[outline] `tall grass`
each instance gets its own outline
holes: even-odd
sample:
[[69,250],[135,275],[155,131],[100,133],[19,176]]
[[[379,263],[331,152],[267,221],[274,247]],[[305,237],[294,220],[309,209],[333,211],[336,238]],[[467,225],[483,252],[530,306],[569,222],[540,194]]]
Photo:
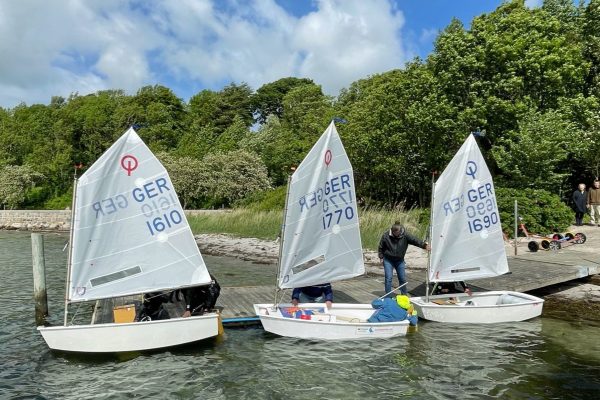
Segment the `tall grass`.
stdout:
[[[251,237],[274,240],[278,235],[282,221],[282,210],[276,210],[263,211],[246,208],[240,208],[217,213],[211,213],[192,216],[187,217],[193,233],[226,233],[241,237]],[[380,209],[371,208],[359,211],[359,216],[362,244],[364,248],[376,250],[382,234],[385,230],[390,228],[391,224],[398,221],[405,226],[408,232],[418,237],[423,238],[427,227],[419,222],[419,217],[423,211],[416,209],[406,210],[400,209]]]
[[282,211],[277,210],[263,211],[259,211],[246,208],[240,208],[216,213],[210,213],[191,216],[188,216],[188,221],[194,234],[201,233],[226,233],[241,237],[251,237],[265,239],[274,239],[278,236],[282,221]]
[[405,210],[401,208],[395,209],[382,209],[370,208],[363,210],[359,210],[359,221],[363,248],[374,250],[377,249],[380,239],[384,231],[390,228],[393,223],[398,222],[406,227],[408,232],[413,235],[422,239],[426,231],[427,227],[419,222],[419,218],[422,211],[418,209]]

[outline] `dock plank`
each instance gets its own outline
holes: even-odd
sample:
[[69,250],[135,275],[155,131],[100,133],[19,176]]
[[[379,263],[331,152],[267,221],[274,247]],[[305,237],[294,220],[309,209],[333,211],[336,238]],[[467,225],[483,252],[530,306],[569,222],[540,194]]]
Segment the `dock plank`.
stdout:
[[[600,273],[600,258],[596,259],[590,252],[580,252],[572,250],[563,252],[543,252],[508,257],[510,273],[499,277],[469,281],[474,290],[510,290],[524,292]],[[272,303],[274,299],[275,285],[262,285],[260,286],[222,287],[216,306],[222,310],[223,319],[247,318],[255,316],[253,304]],[[369,303],[374,299],[385,294],[383,276],[374,274],[368,274],[362,277],[333,283],[335,302]],[[105,323],[113,321],[113,307],[126,304],[140,304],[141,296],[130,296],[123,298],[97,301],[93,323]],[[408,284],[407,289],[413,295],[425,295],[425,270],[408,270],[407,275]],[[186,306],[180,302],[175,304],[170,303],[165,306],[171,316],[182,315]],[[291,290],[285,290],[281,301],[290,302]],[[393,286],[397,285],[397,278],[394,277]]]

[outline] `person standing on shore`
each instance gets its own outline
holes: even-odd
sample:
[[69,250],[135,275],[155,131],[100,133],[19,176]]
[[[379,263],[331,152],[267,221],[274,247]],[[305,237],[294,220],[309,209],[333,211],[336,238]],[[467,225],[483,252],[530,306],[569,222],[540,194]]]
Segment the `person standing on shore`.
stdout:
[[590,211],[590,225],[595,226],[597,223],[600,227],[600,180],[595,179],[593,183],[593,187],[588,190],[587,202],[587,206]]
[[578,189],[574,192],[572,197],[574,205],[575,216],[576,220],[576,226],[583,226],[583,217],[586,211],[588,193],[586,193],[585,188],[586,188],[585,184],[581,183],[578,185]]
[[[405,269],[405,262],[404,258],[409,244],[422,248],[429,251],[431,247],[426,243],[407,233],[404,227],[398,221],[392,225],[391,229],[383,233],[378,248],[378,252],[379,258],[383,265],[385,277],[385,294],[389,294],[392,290],[393,271],[395,270],[399,281],[399,285],[406,284]],[[401,289],[401,294],[406,295],[407,289],[405,285]]]

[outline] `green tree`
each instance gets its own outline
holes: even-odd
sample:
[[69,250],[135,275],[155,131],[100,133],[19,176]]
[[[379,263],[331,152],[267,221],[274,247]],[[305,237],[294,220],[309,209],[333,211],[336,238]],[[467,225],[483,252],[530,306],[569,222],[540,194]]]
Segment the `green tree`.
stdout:
[[179,140],[184,133],[183,124],[185,113],[184,102],[174,94],[171,89],[158,85],[154,86],[146,86],[140,89],[129,101],[133,109],[141,113],[135,115],[135,122],[139,127],[139,133],[142,138],[153,151],[165,151],[170,150],[176,147]]
[[212,148],[212,152],[229,152],[238,149],[239,144],[249,133],[245,123],[240,116],[236,115],[230,126],[216,139]]
[[534,112],[526,116],[519,124],[519,129],[511,132],[496,145],[492,150],[502,174],[501,184],[506,187],[544,189],[554,193],[559,193],[562,186],[569,173],[566,162],[570,154],[579,153],[583,142],[571,139],[578,136],[574,124],[564,118],[562,114],[557,111],[550,111],[543,114]]
[[290,167],[298,165],[329,124],[334,114],[331,98],[323,94],[320,86],[312,85],[299,85],[288,92],[283,98],[283,119],[271,114],[265,123],[260,126],[258,132],[249,132],[239,144],[240,148],[250,149],[260,155],[275,185],[285,184],[290,171]]
[[371,199],[391,206],[401,202],[409,206],[418,203],[426,206],[429,196],[431,171],[440,170],[451,157],[466,135],[467,127],[456,118],[456,111],[439,89],[433,74],[418,59],[407,66],[406,70],[396,70],[356,82],[340,96],[339,112],[349,123],[338,127],[354,169],[358,190],[357,194],[367,202]]
[[566,31],[579,28],[576,23],[579,16],[579,9],[575,5],[573,0],[544,0],[543,2],[542,9],[560,21],[563,28]]
[[205,155],[209,153],[214,145],[216,139],[213,130],[212,126],[206,126],[202,127],[194,127],[186,131],[181,138],[179,142],[176,150],[174,150],[174,154],[178,156],[187,156],[195,158],[202,159]]
[[498,207],[503,231],[512,238],[514,230],[514,205],[515,199],[518,203],[518,207],[519,215],[529,232],[538,234],[545,235],[555,232],[563,232],[571,225],[573,217],[573,210],[561,201],[560,197],[545,190],[528,188],[522,189],[510,189],[497,187],[496,191]]
[[56,137],[71,144],[74,161],[80,162],[86,165],[90,165],[123,133],[127,126],[121,125],[115,121],[114,114],[127,99],[123,91],[106,90],[84,96],[72,95],[66,104],[61,105],[57,110]]
[[204,127],[212,127],[215,137],[219,136],[230,126],[237,116],[244,123],[245,127],[250,127],[253,121],[252,111],[253,111],[251,95],[253,90],[246,84],[237,85],[232,83],[219,92],[204,90],[191,98],[189,105],[189,116],[188,123],[193,129],[198,130]]
[[34,150],[36,145],[47,141],[54,122],[54,112],[50,107],[39,104],[28,106],[21,104],[9,112],[8,117],[5,113],[0,140],[0,144],[5,155],[4,164],[20,165],[23,164],[28,154]]
[[17,208],[24,203],[28,191],[33,188],[36,182],[38,182],[44,178],[44,176],[34,171],[30,168],[26,166],[22,166],[6,165],[0,169],[0,204],[11,209]]
[[176,157],[163,152],[157,154],[157,158],[161,161],[169,173],[169,175],[184,209],[191,205],[198,204],[203,192],[207,190],[205,183],[202,179],[203,170],[203,165],[200,160],[190,157]]
[[298,165],[300,146],[294,146],[294,142],[292,138],[292,134],[284,129],[279,118],[274,115],[270,115],[267,119],[266,123],[262,124],[257,132],[249,132],[247,136],[239,143],[240,149],[258,154],[267,168],[270,177],[276,184],[280,185],[285,183],[290,172],[290,167]]
[[271,186],[266,168],[259,157],[252,153],[241,150],[237,150],[232,152],[211,154],[207,155],[202,161],[202,165],[203,171],[201,175],[204,187],[203,188],[205,197],[213,200],[213,204],[221,204],[230,205],[235,201],[243,198],[255,192],[269,189]]
[[583,14],[583,26],[582,30],[583,48],[583,55],[590,65],[585,77],[585,82],[584,95],[594,95],[600,99],[600,0],[590,0]]
[[309,79],[303,78],[287,77],[261,86],[252,97],[253,110],[255,115],[255,121],[260,124],[264,124],[270,115],[282,118],[284,109],[283,104],[283,99],[290,90],[302,85],[314,85],[313,81]]

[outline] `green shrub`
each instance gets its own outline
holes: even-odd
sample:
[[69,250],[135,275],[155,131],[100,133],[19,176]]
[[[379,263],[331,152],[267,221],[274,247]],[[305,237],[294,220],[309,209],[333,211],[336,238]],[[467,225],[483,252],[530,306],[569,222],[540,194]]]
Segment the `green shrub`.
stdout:
[[287,188],[285,185],[274,189],[256,192],[240,200],[233,205],[236,207],[247,208],[258,211],[266,211],[277,210],[282,211],[284,207]]
[[59,196],[53,197],[46,201],[43,205],[43,209],[56,210],[63,210],[71,207],[72,203],[72,189],[65,193]]
[[46,186],[37,186],[32,188],[27,191],[25,196],[25,200],[21,208],[28,209],[37,209],[44,204],[50,195],[50,188]]
[[554,195],[547,191],[538,189],[514,189],[496,188],[496,195],[503,231],[511,237],[514,230],[514,201],[517,200],[518,204],[518,213],[529,232],[541,234],[545,235],[554,232],[563,232],[571,225],[573,218],[573,211],[565,204],[561,200],[559,196]]

